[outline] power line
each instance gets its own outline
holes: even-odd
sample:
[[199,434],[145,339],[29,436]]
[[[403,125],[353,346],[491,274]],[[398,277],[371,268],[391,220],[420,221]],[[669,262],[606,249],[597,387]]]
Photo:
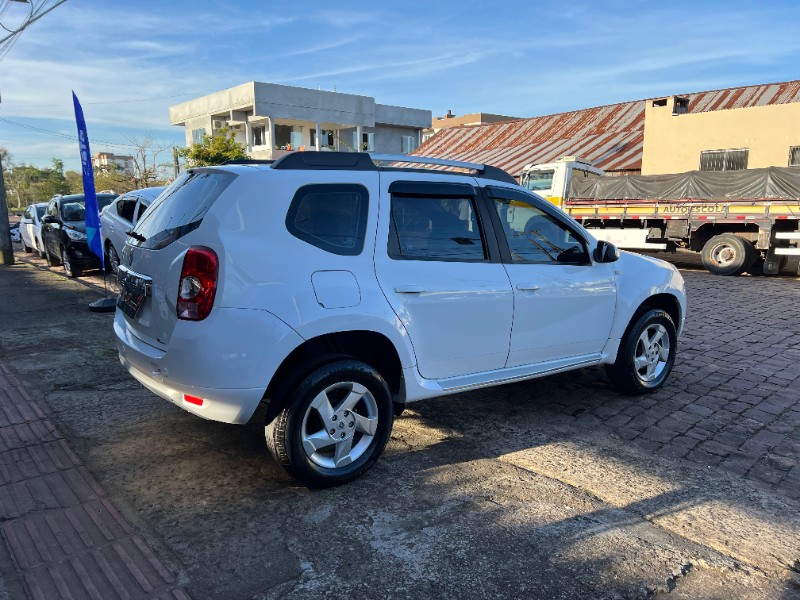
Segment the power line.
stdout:
[[[21,123],[0,117],[0,121],[19,127],[34,131],[40,133],[49,135],[77,142],[78,140],[77,136],[74,136]],[[126,144],[114,143],[101,140],[90,140],[90,144],[99,144],[111,146],[136,149],[137,146],[130,144]]]

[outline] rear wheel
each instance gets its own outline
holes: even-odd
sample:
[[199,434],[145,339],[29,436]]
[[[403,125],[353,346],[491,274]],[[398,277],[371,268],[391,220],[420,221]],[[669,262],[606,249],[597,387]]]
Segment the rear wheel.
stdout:
[[668,313],[659,309],[651,309],[638,316],[623,338],[620,345],[615,363],[605,367],[609,380],[620,392],[630,395],[639,395],[652,392],[663,386],[673,367],[676,352],[677,340],[675,325]]
[[109,243],[108,246],[106,255],[107,257],[107,268],[112,274],[116,276],[118,272],[119,268],[119,258],[117,253],[113,245]]
[[21,236],[20,239],[23,249],[24,253],[31,253],[33,252],[33,248],[29,247],[26,243],[24,237]]
[[80,277],[82,273],[81,269],[75,266],[66,249],[62,247],[61,252],[61,261],[63,265],[65,273],[68,277],[72,278],[76,277]]
[[713,237],[706,242],[701,253],[703,265],[709,272],[720,275],[738,275],[747,270],[757,258],[755,250],[751,243],[733,234],[722,234]]
[[289,474],[310,487],[324,487],[342,484],[361,476],[377,461],[389,438],[393,422],[393,407],[388,385],[378,372],[368,365],[357,360],[341,360],[324,365],[310,374],[297,386],[281,412],[265,428],[267,446],[276,460]]

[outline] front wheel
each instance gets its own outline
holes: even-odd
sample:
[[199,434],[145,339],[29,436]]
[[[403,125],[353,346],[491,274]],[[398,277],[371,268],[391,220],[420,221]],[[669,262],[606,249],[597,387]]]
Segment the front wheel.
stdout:
[[671,372],[675,358],[677,342],[676,328],[669,314],[659,309],[650,309],[639,316],[626,333],[621,342],[615,363],[605,366],[609,381],[621,392],[629,395],[639,395],[652,392],[662,387]]
[[66,275],[71,278],[80,277],[82,273],[80,269],[74,265],[65,247],[61,249],[61,261],[63,265]]
[[367,364],[354,360],[339,360],[320,367],[301,382],[276,418],[265,426],[265,434],[268,448],[276,460],[289,474],[310,487],[326,487],[342,484],[361,476],[377,461],[389,438],[393,422],[393,407],[388,385],[378,372]]

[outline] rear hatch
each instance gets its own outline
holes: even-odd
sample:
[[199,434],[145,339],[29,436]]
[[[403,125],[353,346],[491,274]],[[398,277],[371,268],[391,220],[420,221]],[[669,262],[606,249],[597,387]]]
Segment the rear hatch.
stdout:
[[157,198],[135,226],[124,247],[120,263],[119,279],[120,295],[117,306],[123,312],[129,331],[141,341],[166,351],[177,320],[176,308],[179,282],[184,256],[189,246],[187,239],[199,243],[202,231],[198,231],[205,216],[222,193],[237,178],[235,173],[217,169],[199,169],[188,173],[177,179]]

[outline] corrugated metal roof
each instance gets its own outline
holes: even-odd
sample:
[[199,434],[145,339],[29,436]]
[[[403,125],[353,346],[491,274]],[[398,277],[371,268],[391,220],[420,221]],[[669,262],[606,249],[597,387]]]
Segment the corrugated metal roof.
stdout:
[[[588,159],[605,171],[641,170],[644,130],[644,113],[647,99],[631,102],[499,123],[443,129],[416,150],[417,155],[488,164],[502,168],[517,177],[526,164],[550,162],[564,155],[574,155]],[[679,95],[689,99],[689,112],[694,113],[796,102],[800,102],[800,81],[793,81]]]

